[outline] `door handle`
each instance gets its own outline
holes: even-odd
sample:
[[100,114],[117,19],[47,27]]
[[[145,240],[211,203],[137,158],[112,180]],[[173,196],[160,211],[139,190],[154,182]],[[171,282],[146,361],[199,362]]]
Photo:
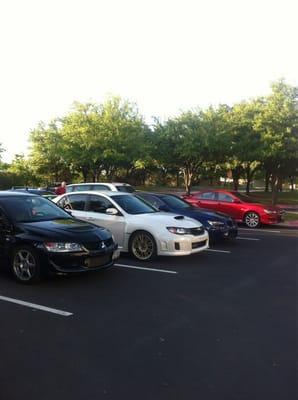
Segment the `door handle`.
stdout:
[[95,221],[96,219],[92,217],[86,217],[87,220],[91,221]]

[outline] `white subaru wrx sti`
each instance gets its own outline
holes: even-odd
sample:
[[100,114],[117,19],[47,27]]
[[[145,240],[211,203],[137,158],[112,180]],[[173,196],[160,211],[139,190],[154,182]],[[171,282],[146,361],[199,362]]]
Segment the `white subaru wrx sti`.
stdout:
[[131,194],[115,192],[103,192],[88,191],[84,192],[65,193],[52,200],[61,207],[70,210],[71,214],[78,219],[87,221],[110,230],[118,243],[120,251],[129,252],[136,258],[140,260],[147,261],[154,259],[157,255],[176,256],[188,255],[200,252],[209,247],[209,239],[208,234],[200,222],[190,218],[170,213],[157,211],[155,208]]

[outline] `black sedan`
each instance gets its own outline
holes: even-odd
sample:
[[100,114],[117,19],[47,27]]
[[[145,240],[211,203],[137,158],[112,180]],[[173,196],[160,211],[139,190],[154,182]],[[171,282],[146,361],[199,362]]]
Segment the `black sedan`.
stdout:
[[208,231],[210,242],[213,242],[217,240],[231,238],[235,238],[238,233],[237,223],[230,217],[222,213],[212,211],[191,206],[191,205],[177,196],[170,194],[157,193],[141,192],[137,192],[136,195],[154,206],[161,211],[164,211],[176,213],[198,220],[205,228]]
[[30,283],[39,279],[44,272],[49,271],[64,273],[70,273],[94,270],[110,267],[119,256],[119,251],[111,233],[106,229],[75,219],[50,201],[40,196],[18,192],[1,191],[0,196],[0,257],[6,259],[16,279],[23,283]]

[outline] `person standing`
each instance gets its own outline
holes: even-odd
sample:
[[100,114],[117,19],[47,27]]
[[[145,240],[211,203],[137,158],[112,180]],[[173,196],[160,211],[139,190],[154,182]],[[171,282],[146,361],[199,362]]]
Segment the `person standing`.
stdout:
[[67,182],[63,181],[60,186],[56,188],[55,193],[58,195],[62,195],[62,194],[66,193],[66,183]]

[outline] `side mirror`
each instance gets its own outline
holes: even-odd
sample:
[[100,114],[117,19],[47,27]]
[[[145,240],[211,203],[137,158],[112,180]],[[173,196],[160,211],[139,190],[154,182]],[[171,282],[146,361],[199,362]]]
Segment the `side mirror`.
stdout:
[[233,203],[237,204],[241,204],[241,201],[237,199],[235,199],[234,198]]
[[106,210],[106,214],[111,215],[117,215],[119,214],[117,209],[115,208],[107,208]]

